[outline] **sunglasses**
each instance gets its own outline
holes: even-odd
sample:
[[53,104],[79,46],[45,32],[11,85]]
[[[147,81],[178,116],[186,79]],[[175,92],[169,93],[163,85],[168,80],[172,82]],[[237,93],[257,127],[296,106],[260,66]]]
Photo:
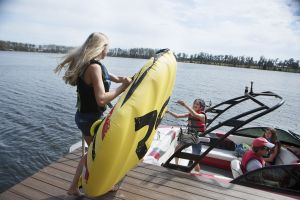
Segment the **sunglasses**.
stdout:
[[269,151],[271,149],[265,146],[261,148],[261,149]]

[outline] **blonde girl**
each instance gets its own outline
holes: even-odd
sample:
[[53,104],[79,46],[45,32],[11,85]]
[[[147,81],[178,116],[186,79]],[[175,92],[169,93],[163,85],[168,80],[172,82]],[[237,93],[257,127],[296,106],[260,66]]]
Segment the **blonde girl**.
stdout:
[[[83,134],[84,138],[88,145],[91,143],[92,139],[90,132],[91,125],[102,116],[107,104],[123,92],[127,88],[131,81],[130,78],[112,75],[100,61],[106,57],[108,50],[108,37],[102,33],[98,32],[94,33],[90,34],[82,46],[69,53],[58,66],[53,70],[57,73],[64,69],[65,71],[63,78],[66,84],[77,87],[77,111],[75,115],[75,120],[76,124]],[[78,166],[72,183],[68,191],[68,194],[73,195],[80,196],[81,194],[77,186],[78,181],[83,167],[83,163],[85,163],[86,156],[83,156]],[[121,83],[121,85],[114,90],[110,91],[111,80],[116,83]]]

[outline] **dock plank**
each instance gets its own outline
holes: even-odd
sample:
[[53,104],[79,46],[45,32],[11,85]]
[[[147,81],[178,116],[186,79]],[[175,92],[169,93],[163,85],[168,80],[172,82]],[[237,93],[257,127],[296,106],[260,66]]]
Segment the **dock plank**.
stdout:
[[[196,200],[200,198],[201,196],[201,199],[214,199],[207,196],[200,195],[201,190],[200,192],[196,194],[191,193],[186,191],[186,186],[182,185],[179,185],[182,187],[176,187],[178,188],[173,187],[169,187],[163,184],[157,184],[150,182],[146,182],[141,180],[139,181],[136,179],[131,177],[127,177],[124,179],[125,185],[131,185],[133,189],[137,187],[142,188],[148,191],[148,193],[152,194],[154,195],[150,197],[155,197],[155,199],[169,199],[176,200],[183,199]],[[156,195],[159,194],[160,196]]]
[[[175,177],[175,179],[186,184],[189,184],[196,185],[199,187],[206,184],[206,185],[211,186],[218,186],[219,190],[224,190],[227,195],[230,191],[237,192],[241,192],[247,195],[253,195],[267,199],[274,199],[278,198],[283,199],[291,199],[291,198],[280,195],[273,193],[248,187],[237,185],[221,181],[217,181],[214,179],[206,178],[208,177],[196,176],[191,175],[186,177],[186,173],[180,172],[174,170],[170,170],[162,167],[158,167],[153,165],[143,164],[145,163],[141,164],[137,167],[132,170],[132,171],[141,170],[145,173],[144,169],[149,170],[148,174],[154,174],[153,170],[157,172],[161,172],[163,173],[158,173],[158,177],[160,175],[166,176],[170,178]],[[198,183],[200,182],[201,184]]]
[[232,184],[226,183],[217,182],[213,179],[204,178],[202,177],[186,176],[186,174],[180,175],[176,173],[176,175],[165,173],[161,173],[140,167],[140,166],[130,171],[127,175],[132,176],[138,179],[146,181],[146,180],[152,182],[156,184],[164,184],[165,186],[174,187],[180,189],[180,185],[184,185],[186,190],[190,192],[196,192],[208,194],[215,194],[224,195],[223,198],[227,199],[227,195],[231,199],[237,198],[242,199],[248,199],[251,197],[257,199],[266,199],[266,197],[262,198],[258,195],[250,193],[246,194],[238,190],[232,190],[236,186]]
[[8,190],[9,191],[6,191],[2,193],[1,192],[0,199],[1,200],[9,200],[7,199],[12,200],[28,200],[28,199],[24,197],[14,193],[12,191]]
[[[214,199],[243,199],[247,200],[252,199],[260,200],[265,199],[291,199],[291,198],[272,193],[246,187],[232,184],[203,176],[194,176],[190,174],[164,168],[162,167],[141,163],[129,172],[124,178],[119,190],[116,192],[110,192],[100,197],[94,198],[90,198],[86,196],[79,198],[85,200],[106,200],[110,199],[117,200],[130,200],[134,199],[139,200],[188,200],[205,199],[209,200]],[[67,191],[72,179],[81,156],[81,151],[80,149],[66,155],[55,162],[42,169],[37,173],[28,178],[4,192],[0,194],[0,200],[21,200],[36,199],[51,200],[64,199],[69,200],[78,198],[67,195]]]
[[22,183],[23,184],[28,187],[34,188],[36,190],[48,195],[52,197],[56,197],[59,199],[65,199],[66,195],[66,190],[64,190],[60,188],[53,185],[46,183],[48,182],[41,181],[37,179],[36,180],[33,176],[24,180]]
[[14,187],[13,187],[11,191],[16,193],[27,199],[47,199],[51,198],[56,199],[60,199],[52,196],[38,190],[34,188],[24,185],[21,183],[22,184],[18,184]]
[[58,169],[50,167],[48,167],[41,170],[42,173],[45,173],[55,177],[62,179],[66,181],[71,182],[73,178],[73,174],[62,171],[61,171]]
[[[127,182],[128,181],[132,182],[132,184],[137,184],[144,185],[148,187],[152,188],[157,191],[162,191],[167,193],[170,195],[177,195],[179,196],[184,195],[186,200],[187,199],[198,199],[199,197],[203,198],[207,197],[213,199],[218,199],[222,196],[224,197],[221,199],[243,199],[241,194],[233,194],[225,193],[219,190],[218,187],[215,191],[213,187],[198,187],[182,183],[175,180],[162,178],[157,176],[153,177],[150,180],[148,175],[142,174],[135,172],[132,171],[128,173],[128,174]],[[222,195],[226,194],[226,196]]]

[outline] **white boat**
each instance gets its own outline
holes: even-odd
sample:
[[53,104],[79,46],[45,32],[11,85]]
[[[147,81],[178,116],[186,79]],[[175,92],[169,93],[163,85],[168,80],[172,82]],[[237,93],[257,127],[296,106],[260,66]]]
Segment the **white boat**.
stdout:
[[[206,114],[211,114],[207,124],[207,129],[204,133],[204,137],[202,147],[201,155],[192,154],[190,144],[186,145],[174,152],[177,144],[177,139],[180,132],[180,127],[172,126],[160,126],[154,139],[152,144],[144,158],[144,162],[190,173],[194,173],[193,170],[197,163],[201,163],[201,169],[204,169],[200,176],[212,176],[212,178],[220,178],[229,181],[233,183],[275,192],[290,195],[300,195],[300,136],[291,131],[287,131],[277,128],[277,136],[281,143],[281,149],[274,165],[243,174],[240,168],[240,163],[241,157],[238,157],[235,147],[240,144],[247,144],[251,146],[253,139],[262,136],[267,127],[254,127],[242,128],[248,123],[268,113],[273,111],[282,105],[285,101],[278,95],[271,92],[254,93],[251,86],[251,91],[243,96],[231,99],[221,103],[206,110]],[[253,109],[228,117],[224,121],[219,121],[212,127],[212,123],[217,121],[218,117],[231,108],[245,101],[253,101],[257,106]],[[267,106],[264,101],[257,99],[262,96],[269,98],[274,98],[279,101],[273,105]],[[174,162],[175,157],[181,158],[177,166]],[[228,131],[219,131],[226,127]],[[207,138],[210,138],[207,144]]]
[[[246,144],[250,147],[254,138],[261,137],[267,128],[268,127],[249,127],[247,128],[241,129],[232,135],[228,136],[221,146],[218,146],[213,149],[202,159],[201,163],[210,166],[230,171],[232,170],[231,163],[235,160],[241,161],[241,157],[236,154],[235,147],[241,144]],[[145,163],[156,165],[161,165],[166,162],[169,157],[174,153],[181,127],[164,125],[159,127],[151,145],[147,153],[143,159],[144,164]],[[300,137],[292,132],[276,128],[279,139],[282,145],[280,152],[276,159],[275,165],[285,165],[297,163],[300,161]],[[211,140],[221,137],[226,133],[218,131],[209,134]],[[202,152],[206,151],[209,146],[207,140],[202,143]],[[181,165],[188,165],[189,160],[181,159],[179,163]],[[187,147],[183,152],[191,153],[191,147]],[[234,173],[233,178],[237,177]]]

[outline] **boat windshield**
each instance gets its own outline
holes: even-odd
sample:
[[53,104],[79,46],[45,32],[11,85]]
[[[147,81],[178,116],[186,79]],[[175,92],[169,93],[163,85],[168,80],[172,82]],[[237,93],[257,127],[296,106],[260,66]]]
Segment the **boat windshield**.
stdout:
[[[290,132],[280,129],[276,128],[277,134],[277,136],[281,143],[284,144],[291,145],[296,147],[300,147],[300,140],[299,136],[292,132]],[[249,128],[244,128],[236,131],[235,134],[236,135],[245,136],[255,138],[263,136],[263,135],[267,129],[267,127],[247,127]]]
[[281,192],[292,193],[299,195],[300,193],[300,169],[299,164],[294,164],[290,165],[275,165],[266,167],[249,172],[231,181],[231,183],[262,189],[273,190],[276,192],[281,191]]

